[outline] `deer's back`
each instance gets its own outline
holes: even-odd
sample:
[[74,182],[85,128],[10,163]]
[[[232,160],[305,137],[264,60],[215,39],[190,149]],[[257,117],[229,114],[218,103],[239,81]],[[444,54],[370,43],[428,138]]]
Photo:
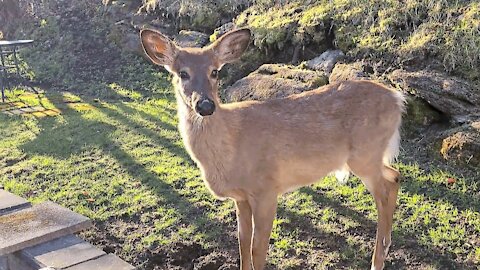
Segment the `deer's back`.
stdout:
[[[346,81],[282,99],[277,99],[264,102],[244,102],[226,106],[232,113],[237,115],[238,125],[236,145],[238,162],[242,164],[240,173],[245,172],[249,174],[266,171],[273,171],[278,173],[271,178],[286,177],[280,181],[287,186],[290,179],[301,185],[307,184],[344,165],[350,154],[355,151],[360,152],[376,149],[383,152],[387,146],[389,140],[398,127],[402,111],[402,104],[401,95],[379,84],[368,81]],[[305,182],[298,182],[298,179],[305,179]]]
[[310,136],[314,137],[316,142],[319,139],[354,132],[369,132],[377,129],[385,131],[394,128],[390,123],[400,117],[402,112],[402,102],[400,94],[377,83],[369,81],[346,81],[322,87],[316,90],[290,96],[285,98],[271,100],[264,102],[245,102],[230,104],[231,113],[235,114],[241,123],[242,128],[241,133],[267,136],[269,134],[277,138],[282,137],[290,141],[301,138],[303,142]]

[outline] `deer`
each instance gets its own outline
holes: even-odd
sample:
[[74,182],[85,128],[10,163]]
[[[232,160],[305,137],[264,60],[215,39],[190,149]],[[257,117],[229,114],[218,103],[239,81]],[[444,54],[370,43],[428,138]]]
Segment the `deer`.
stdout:
[[277,210],[278,198],[283,194],[314,183],[332,173],[341,180],[347,179],[351,173],[359,178],[373,196],[378,214],[375,245],[370,269],[382,270],[391,242],[392,225],[399,187],[400,173],[391,166],[399,151],[401,121],[405,100],[400,92],[370,80],[347,80],[326,85],[317,89],[286,97],[264,101],[245,101],[223,104],[218,94],[219,70],[226,64],[236,62],[246,50],[251,40],[251,31],[245,27],[228,32],[204,48],[181,48],[160,32],[152,29],[144,29],[140,31],[141,42],[146,55],[155,65],[162,66],[171,73],[177,105],[178,127],[186,149],[201,171],[201,177],[211,193],[219,199],[231,199],[235,202],[241,270],[263,270],[266,265],[270,236]]

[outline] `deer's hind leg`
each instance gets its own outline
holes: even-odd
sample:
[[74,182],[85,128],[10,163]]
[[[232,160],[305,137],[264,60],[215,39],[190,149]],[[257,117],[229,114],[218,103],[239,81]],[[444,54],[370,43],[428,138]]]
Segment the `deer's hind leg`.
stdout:
[[393,215],[396,207],[396,203],[399,186],[398,180],[400,175],[396,170],[388,166],[384,165],[380,155],[377,159],[357,159],[348,161],[348,165],[352,172],[360,178],[374,198],[378,213],[377,230],[375,247],[372,259],[372,269],[379,270],[384,268],[384,261],[387,255],[391,242],[391,235],[393,219]]

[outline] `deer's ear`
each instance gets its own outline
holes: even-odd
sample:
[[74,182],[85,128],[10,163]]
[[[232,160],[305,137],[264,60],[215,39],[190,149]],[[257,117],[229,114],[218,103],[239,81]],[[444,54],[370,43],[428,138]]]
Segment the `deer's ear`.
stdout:
[[164,66],[167,70],[171,70],[174,61],[177,53],[177,48],[173,42],[169,38],[157,31],[148,29],[145,29],[140,32],[141,40],[142,45],[146,54],[150,59],[154,63],[158,65]]
[[250,29],[237,29],[239,30],[234,30],[227,33],[218,39],[212,46],[215,53],[219,60],[222,65],[228,63],[232,62],[236,60],[241,56],[248,46],[250,42],[251,34]]

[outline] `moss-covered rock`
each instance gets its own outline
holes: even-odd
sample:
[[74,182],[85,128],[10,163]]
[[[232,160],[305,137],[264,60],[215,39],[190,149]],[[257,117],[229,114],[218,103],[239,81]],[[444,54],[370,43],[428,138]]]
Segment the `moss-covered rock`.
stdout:
[[435,124],[446,122],[446,117],[440,112],[434,108],[424,100],[420,98],[416,97],[412,95],[407,95],[406,113],[403,117],[403,129],[408,133],[414,133],[420,128],[429,127]]
[[169,21],[174,20],[178,30],[185,29],[192,29],[198,31],[210,32],[223,24],[232,20],[235,16],[249,5],[252,2],[248,0],[185,0],[181,1],[173,0],[144,0],[136,2],[144,3],[139,8],[139,12],[142,13],[154,14],[157,16],[164,18],[165,21]]
[[321,51],[334,45],[351,56],[381,59],[387,59],[390,64],[400,65],[406,63],[423,66],[427,62],[468,79],[476,80],[480,79],[480,73],[475,71],[480,64],[480,3],[476,1],[436,1],[383,1],[379,0],[365,1],[344,0],[340,1],[319,1],[297,0],[284,5],[266,4],[256,4],[244,11],[236,20],[237,25],[250,27],[254,34],[254,44],[260,48],[283,51],[290,46],[301,45],[305,53],[310,50]]
[[442,134],[442,144],[440,152],[445,159],[461,164],[468,164],[478,168],[480,165],[480,119],[466,123],[462,126],[451,129]]
[[294,94],[299,93],[317,88],[328,83],[328,79],[323,73],[310,70],[299,69],[298,67],[288,65],[276,64],[264,64],[257,70],[246,77],[236,82],[230,87],[226,89],[225,93],[227,102],[232,102],[248,100],[264,100],[272,98],[279,98],[288,96]]
[[326,13],[321,13],[326,16],[321,18],[321,14],[312,9],[319,9],[324,5],[313,5],[304,3],[304,1],[293,1],[285,5],[264,7],[264,5],[255,5],[246,10],[236,18],[235,23],[240,27],[247,27],[252,29],[254,45],[269,52],[287,54],[292,57],[294,53],[294,47],[301,47],[309,45],[315,45],[314,54],[326,50],[329,46],[325,32],[329,29],[330,24]]
[[395,84],[403,90],[424,100],[436,109],[454,120],[464,121],[463,119],[469,115],[476,115],[480,114],[480,89],[476,86],[465,80],[436,71],[430,70],[423,70],[414,72],[402,70],[396,70],[387,76]]

